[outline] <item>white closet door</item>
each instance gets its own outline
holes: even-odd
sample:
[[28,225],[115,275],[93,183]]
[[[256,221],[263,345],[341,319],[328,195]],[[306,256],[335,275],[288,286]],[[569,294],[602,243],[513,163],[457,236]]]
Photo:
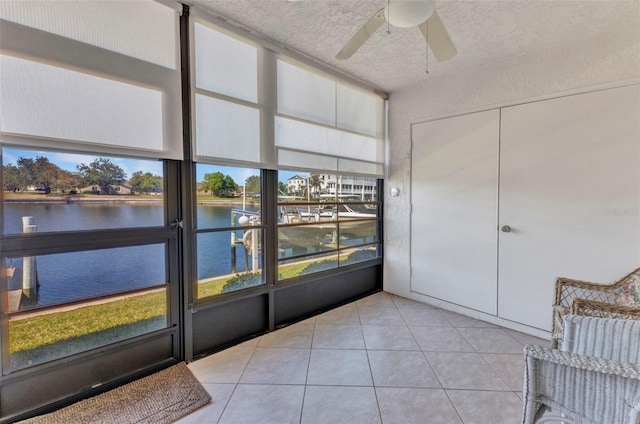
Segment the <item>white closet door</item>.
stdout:
[[511,232],[499,232],[499,316],[545,330],[550,330],[555,277],[561,276],[605,283],[617,279],[640,265],[640,88],[635,85],[504,108],[502,112],[501,137],[499,222],[512,228]]
[[412,147],[411,280],[411,290],[453,303],[495,315],[497,304],[496,282],[497,276],[496,260],[497,250],[496,218],[497,214],[497,181],[499,113],[496,109],[483,112],[443,119],[414,125],[412,131]]

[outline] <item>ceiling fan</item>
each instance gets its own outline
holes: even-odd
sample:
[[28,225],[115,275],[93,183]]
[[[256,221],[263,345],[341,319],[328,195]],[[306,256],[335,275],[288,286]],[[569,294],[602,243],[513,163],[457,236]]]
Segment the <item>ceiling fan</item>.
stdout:
[[394,26],[403,28],[418,27],[438,62],[446,61],[456,55],[457,51],[450,37],[435,8],[435,0],[387,0],[386,6],[378,11],[361,27],[336,56],[337,60],[345,60],[350,58],[374,33],[385,21]]

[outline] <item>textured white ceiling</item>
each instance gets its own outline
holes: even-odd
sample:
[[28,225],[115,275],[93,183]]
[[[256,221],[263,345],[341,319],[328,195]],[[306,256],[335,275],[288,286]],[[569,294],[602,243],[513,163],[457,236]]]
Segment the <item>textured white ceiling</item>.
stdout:
[[[386,34],[386,23],[347,61],[334,60],[335,55],[351,37],[375,12],[386,4],[386,0],[313,0],[299,1],[277,0],[186,0],[189,4],[224,17],[251,29],[266,38],[310,56],[324,63],[389,92],[423,81],[427,77],[424,71],[426,45],[417,27],[406,29],[391,27],[391,34]],[[627,31],[640,38],[640,0],[617,1],[535,0],[520,1],[502,0],[439,0],[436,5],[439,14],[458,50],[458,55],[446,62],[438,63],[429,51],[428,66],[431,77],[461,72],[473,67],[494,62],[593,37],[613,31]]]

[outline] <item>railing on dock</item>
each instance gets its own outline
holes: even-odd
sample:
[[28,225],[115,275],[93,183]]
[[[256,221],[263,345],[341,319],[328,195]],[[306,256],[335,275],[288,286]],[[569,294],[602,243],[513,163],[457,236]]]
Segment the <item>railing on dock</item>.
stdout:
[[[231,225],[233,228],[244,227],[248,229],[236,230],[231,231],[231,257],[232,273],[237,273],[237,254],[236,250],[237,246],[242,246],[244,251],[245,267],[245,272],[258,273],[260,265],[259,262],[260,240],[261,229],[259,228],[261,216],[260,212],[242,210],[231,210]],[[251,268],[249,269],[249,254],[251,257]]]

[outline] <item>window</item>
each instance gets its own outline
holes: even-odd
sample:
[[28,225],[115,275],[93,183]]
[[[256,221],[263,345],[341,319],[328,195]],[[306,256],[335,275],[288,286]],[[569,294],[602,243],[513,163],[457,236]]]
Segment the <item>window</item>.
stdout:
[[[120,2],[32,2],[0,1],[0,70],[0,190],[0,256],[1,264],[0,293],[5,300],[0,319],[2,399],[11,380],[2,378],[19,370],[22,377],[39,378],[54,368],[43,364],[60,359],[75,364],[78,357],[114,358],[135,344],[131,339],[164,340],[156,354],[166,359],[180,356],[178,346],[170,342],[179,335],[178,279],[177,246],[179,230],[169,223],[178,217],[176,202],[167,202],[168,196],[177,196],[176,168],[174,160],[183,160],[181,86],[179,60],[178,8],[152,1],[137,1],[124,8]],[[158,360],[149,355],[138,359],[137,370]],[[0,415],[17,413],[6,402]],[[43,405],[42,398],[33,399],[34,408]],[[107,379],[112,381],[123,376],[114,374]],[[68,382],[67,386],[87,383]],[[85,389],[75,386],[74,393]]]
[[[57,152],[2,146],[3,215],[2,254],[7,296],[9,301],[5,316],[8,332],[8,369],[12,371],[99,347],[167,327],[169,320],[168,302],[167,241],[145,244],[144,229],[161,228],[164,232],[165,212],[163,194],[165,183],[162,161],[88,155],[75,152]],[[130,229],[142,230],[137,241],[122,244],[118,239],[125,236]],[[61,245],[69,245],[69,237],[74,237],[74,246],[62,249]],[[33,245],[23,244],[35,237]],[[116,234],[98,233],[107,230]]]
[[[318,174],[309,173],[302,177],[298,174],[288,177],[293,172],[279,171],[280,184],[287,184],[289,191],[286,195],[281,195],[278,200],[278,279],[283,280],[374,259],[380,256],[381,248],[379,231],[380,219],[380,204],[374,191],[366,194],[361,191],[357,192],[352,189],[355,182],[368,180],[373,185],[377,179],[370,177],[339,175],[328,175],[323,180]],[[299,186],[289,184],[293,181],[302,182]],[[340,190],[336,192],[336,183]]]
[[3,147],[2,151],[4,194],[4,234],[24,233],[24,217],[32,216],[32,231],[49,232],[156,226],[164,225],[163,191],[164,179],[162,162],[142,159],[132,159],[9,147]]
[[159,244],[46,255],[5,258],[5,272],[7,279],[9,298],[8,324],[10,369],[15,370],[106,345],[167,327],[168,323],[167,307],[168,299],[167,278],[165,274],[165,245]]
[[196,18],[191,27],[194,52],[194,74],[192,90],[195,99],[194,158],[196,165],[196,261],[197,281],[192,293],[197,300],[264,284],[263,267],[263,251],[264,225],[262,217],[262,181],[260,169],[219,165],[224,163],[261,165],[265,162],[262,136],[260,99],[258,87],[258,47],[202,19]]
[[196,164],[197,237],[197,279],[196,298],[200,299],[263,284],[262,270],[263,266],[262,252],[263,228],[261,209],[261,179],[260,170],[203,164]]
[[[380,216],[375,190],[364,190],[365,185],[373,187],[383,172],[384,103],[378,96],[270,51],[231,31],[225,26],[211,23],[205,15],[196,15],[191,29],[194,66],[192,84],[195,113],[193,137],[194,159],[197,163],[197,287],[194,291],[196,299],[266,283],[262,271],[264,230],[273,228],[274,222],[265,223],[260,209],[271,200],[277,203],[278,279],[282,280],[311,272],[315,269],[339,266],[380,256],[379,228]],[[238,180],[247,178],[235,165],[262,167],[263,176],[275,169],[284,169],[278,182],[279,199],[268,198],[266,203],[250,189],[243,191],[244,206],[239,208],[239,197],[221,199],[203,186],[205,175],[220,174],[217,178]],[[260,170],[244,170],[259,183]],[[213,215],[219,216],[220,222],[214,222]]]

